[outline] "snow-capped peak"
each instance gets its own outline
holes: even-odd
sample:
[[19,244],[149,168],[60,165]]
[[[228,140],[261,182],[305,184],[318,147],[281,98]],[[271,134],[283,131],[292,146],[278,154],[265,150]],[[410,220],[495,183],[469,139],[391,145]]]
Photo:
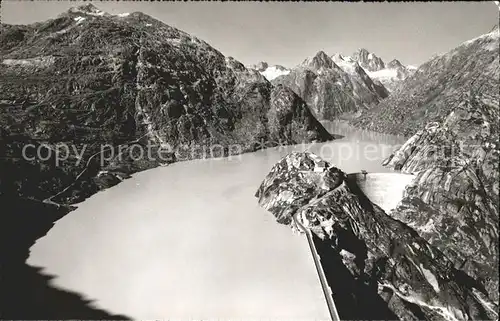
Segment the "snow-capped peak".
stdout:
[[341,54],[337,53],[333,55],[332,54],[331,58],[336,65],[340,67],[343,71],[349,74],[356,74],[357,72],[356,68],[359,67],[359,64],[349,56],[344,56]]
[[313,57],[309,57],[304,60],[301,65],[305,67],[310,68],[317,70],[321,69],[322,68],[332,68],[336,65],[335,64],[331,57],[330,57],[323,51],[319,51]]
[[[497,40],[497,42],[500,35],[500,34],[498,26],[495,26],[492,31],[489,32],[473,39],[471,39],[462,43],[461,46],[467,46],[479,40],[483,40],[492,41]],[[498,45],[494,43],[487,48],[490,50],[497,50],[498,52]]]
[[107,14],[105,12],[100,10],[96,7],[90,3],[88,4],[76,7],[73,7],[69,9],[69,12],[74,13],[83,13],[88,15],[99,16],[103,16]]
[[290,70],[287,68],[283,66],[279,65],[271,65],[271,66],[266,62],[261,61],[257,65],[253,65],[248,68],[253,69],[255,69],[269,81],[270,81],[280,76],[289,74]]
[[386,66],[386,67],[391,69],[403,67],[402,63],[398,60],[397,59],[393,59],[393,60],[389,62]]
[[75,20],[77,25],[79,24],[87,18],[80,16],[78,16],[74,18],[74,22]]
[[362,67],[366,70],[371,71],[375,71],[380,70],[385,68],[385,64],[384,64],[383,60],[367,50],[363,48],[356,50],[356,52],[352,55],[353,59],[357,61],[360,65]]

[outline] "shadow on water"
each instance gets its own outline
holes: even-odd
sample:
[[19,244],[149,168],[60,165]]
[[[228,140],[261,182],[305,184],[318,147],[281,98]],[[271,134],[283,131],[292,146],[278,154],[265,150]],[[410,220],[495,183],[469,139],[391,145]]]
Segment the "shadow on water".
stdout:
[[56,221],[72,210],[68,207],[58,207],[33,200],[0,196],[0,203],[2,207],[0,217],[0,255],[1,260],[0,279],[0,319],[80,319],[99,320],[103,319],[130,320],[130,318],[122,315],[114,315],[103,310],[92,307],[92,301],[86,299],[78,293],[57,289],[48,283],[55,277],[43,274],[41,269],[29,266],[25,262],[29,255],[29,249],[37,239],[45,235],[52,227]]

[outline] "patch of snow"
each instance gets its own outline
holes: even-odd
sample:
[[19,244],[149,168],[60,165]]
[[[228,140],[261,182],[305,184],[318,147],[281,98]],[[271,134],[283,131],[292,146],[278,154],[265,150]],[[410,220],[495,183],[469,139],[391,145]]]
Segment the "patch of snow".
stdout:
[[450,306],[431,305],[431,302],[427,302],[423,300],[418,296],[406,295],[398,289],[388,282],[383,282],[385,283],[379,284],[379,286],[388,288],[392,290],[397,296],[406,301],[420,306],[428,308],[440,314],[443,318],[443,320],[450,321],[457,321],[466,319],[461,311],[457,309]]
[[331,57],[335,64],[339,66],[343,71],[352,75],[353,75],[357,74],[356,69],[356,62],[355,62],[349,57],[344,57],[340,54],[336,54]]
[[368,54],[368,59],[373,59],[373,54],[371,53]]
[[407,65],[407,67],[406,65],[407,69],[414,70],[418,69],[418,67],[411,65]]
[[397,69],[383,69],[376,71],[372,72],[368,71],[367,72],[370,78],[376,79],[381,81],[384,80],[388,80],[399,79]]
[[[499,29],[496,29],[491,32],[469,40],[462,43],[460,46],[468,46],[473,43],[479,40],[496,40],[498,41],[500,34]],[[485,48],[488,50],[498,50],[498,43],[492,43],[494,44],[490,44]]]
[[106,170],[101,170],[97,175],[97,177],[101,177],[100,176],[110,173]]
[[116,15],[119,17],[126,17],[130,15],[130,13],[121,13]]
[[280,69],[275,66],[271,66],[267,68],[263,71],[261,73],[266,79],[270,81],[280,76],[289,74],[290,72],[290,70],[286,69],[284,70]]
[[76,7],[70,8],[69,12],[76,13],[81,13],[89,15],[98,16],[104,16],[106,13],[100,10],[93,6],[94,5],[89,4],[89,5],[78,7]]
[[4,59],[1,64],[12,66],[38,67],[47,67],[53,64],[55,60],[55,58],[51,56],[40,56],[42,57],[38,57],[23,59]]
[[180,38],[166,38],[165,40],[170,44],[177,47],[181,45],[181,41],[182,42]]
[[436,293],[439,293],[440,291],[439,284],[436,277],[435,276],[430,270],[424,268],[422,264],[420,264],[420,268],[422,272],[422,273],[429,283],[433,288]]
[[89,12],[88,14],[96,16],[102,16],[106,13],[105,12],[98,10],[94,11],[96,12]]
[[74,20],[75,20],[77,25],[79,24],[87,18],[80,16],[79,17],[75,17]]
[[382,85],[392,92],[398,82],[405,79],[411,73],[415,72],[416,69],[411,68],[407,67],[407,71],[409,71],[409,74],[400,74],[397,68],[387,68],[372,72],[365,69],[365,71],[372,80],[376,80],[382,83]]
[[429,233],[435,230],[434,220],[431,218],[426,224],[418,228],[419,231],[425,233]]
[[148,27],[153,25],[150,23],[148,23],[144,26],[148,26]]
[[480,291],[475,288],[472,289],[473,294],[475,297],[482,305],[484,307],[491,311],[491,312],[497,316],[498,316],[498,312],[494,305],[486,300],[485,301],[484,295]]

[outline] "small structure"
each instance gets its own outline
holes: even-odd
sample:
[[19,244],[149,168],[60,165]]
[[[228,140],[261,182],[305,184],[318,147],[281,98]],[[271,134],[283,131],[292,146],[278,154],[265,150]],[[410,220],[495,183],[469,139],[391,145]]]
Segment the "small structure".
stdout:
[[366,179],[367,171],[363,169],[362,171],[361,169],[361,172],[364,176],[365,181]]

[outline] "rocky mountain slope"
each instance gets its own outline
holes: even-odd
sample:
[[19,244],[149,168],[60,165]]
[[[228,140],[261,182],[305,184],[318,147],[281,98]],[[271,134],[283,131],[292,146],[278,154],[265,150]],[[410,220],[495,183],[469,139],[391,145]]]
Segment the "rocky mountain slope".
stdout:
[[266,79],[270,81],[278,77],[283,75],[287,75],[290,71],[289,69],[280,65],[273,65],[269,66],[267,62],[261,62],[256,65],[253,65],[248,68],[253,69],[254,69],[260,72]]
[[416,178],[406,189],[405,196],[395,211],[391,215],[416,230],[420,236],[439,249],[448,257],[455,267],[475,279],[494,302],[498,305],[498,255],[499,191],[498,181],[500,173],[498,165],[500,150],[498,124],[500,95],[498,90],[500,74],[499,55],[499,33],[498,26],[489,33],[464,43],[444,55],[438,56],[421,66],[415,74],[404,81],[397,91],[375,108],[363,115],[353,124],[382,132],[414,135],[385,162],[388,167],[416,174]]
[[380,81],[391,93],[396,89],[400,82],[415,72],[416,68],[412,66],[404,66],[398,59],[394,59],[388,63],[386,63],[379,57],[363,48],[361,48],[354,53],[350,58],[358,63],[372,79]]
[[[139,12],[116,15],[106,13],[90,4],[67,11],[54,19],[29,25],[1,25],[0,47],[0,203],[3,209],[0,213],[2,276],[10,281],[2,283],[2,306],[0,317],[6,319],[42,318],[47,319],[121,318],[90,308],[87,301],[51,288],[46,283],[49,278],[32,271],[24,263],[31,245],[48,231],[54,222],[73,208],[65,205],[81,201],[101,189],[117,184],[134,172],[160,165],[191,158],[216,157],[250,151],[265,147],[316,140],[323,141],[332,138],[311,113],[304,101],[289,89],[282,86],[272,86],[259,72],[248,69],[234,59],[225,56],[205,42]],[[69,311],[62,306],[70,303]]]
[[415,229],[421,236],[448,256],[456,268],[461,270],[480,282],[487,291],[491,299],[498,303],[498,268],[499,180],[500,176],[499,163],[500,148],[499,139],[499,100],[478,95],[468,97],[455,108],[442,123],[431,123],[414,135],[385,162],[388,167],[416,174],[416,178],[406,189],[404,198],[395,211],[391,215]]
[[[386,214],[377,206],[369,202],[359,189],[347,179],[346,174],[313,154],[307,152],[290,154],[275,165],[263,181],[256,194],[259,204],[271,212],[280,223],[294,225],[295,219],[311,230],[321,239],[319,247],[330,247],[329,255],[321,254],[321,262],[334,262],[336,269],[327,275],[336,301],[349,304],[338,304],[340,318],[359,319],[368,317],[372,319],[433,320],[493,320],[498,318],[497,307],[490,299],[478,279],[473,278],[456,268],[446,252],[440,251],[439,247],[423,238],[410,227]],[[381,312],[385,308],[391,313]]]
[[[9,156],[2,168],[10,168],[2,178],[0,192],[45,199],[61,191],[79,176],[76,190],[95,190],[103,180],[117,181],[133,171],[181,159],[218,156],[255,150],[264,142],[265,146],[306,141],[331,139],[330,135],[312,115],[304,102],[290,90],[281,86],[273,86],[256,71],[246,69],[242,64],[230,57],[226,57],[203,41],[141,13],[110,15],[89,4],[64,13],[55,19],[26,26],[18,25],[2,25],[0,48],[2,59],[0,66],[0,113],[2,156]],[[44,162],[23,160],[20,154],[27,142],[38,146],[46,144],[49,151],[55,151],[58,144],[69,144],[84,155],[76,155],[55,167],[53,160]],[[140,149],[129,148],[134,144],[152,145],[154,159],[133,160]],[[112,145],[106,152],[121,156],[101,164],[95,161],[101,159],[100,146],[104,144]],[[73,198],[71,187],[56,199]],[[113,148],[124,145],[119,155]],[[219,145],[219,149],[208,149],[215,144]],[[76,156],[82,159],[77,165]]]
[[327,120],[332,120],[343,114],[351,114],[366,109],[370,108],[377,104],[388,95],[388,91],[378,82],[374,82],[358,64],[352,61],[344,60],[342,56],[338,55],[332,58],[320,50],[313,58],[308,58],[302,63],[291,70],[289,74],[280,76],[276,78],[271,82],[274,84],[282,84],[290,88],[301,97],[305,100],[314,112],[317,118]]
[[381,70],[387,68],[383,60],[374,54],[363,48],[359,48],[351,57],[353,60],[358,62],[360,66],[368,72],[373,72]]
[[370,53],[368,55],[372,59],[363,59],[364,56],[359,54],[359,52],[369,53],[365,49],[361,49],[351,56],[344,56],[340,54],[336,54],[332,56],[333,61],[340,66],[343,70],[347,71],[355,69],[357,65],[361,66],[364,71],[370,78],[375,83],[386,88],[389,93],[393,91],[397,87],[399,83],[411,74],[415,70],[414,67],[406,66],[402,65],[398,60],[394,59],[390,63],[386,64],[378,57]]
[[405,66],[398,60],[394,59],[388,63],[386,68],[371,72],[367,72],[370,77],[375,80],[379,81],[387,88],[390,93],[394,92],[401,83],[404,80],[414,73],[418,68],[411,66]]
[[499,31],[497,25],[491,32],[466,42],[445,54],[436,57],[419,67],[415,73],[403,81],[396,91],[374,108],[366,111],[357,119],[353,121],[353,125],[376,131],[395,134],[412,135],[429,123],[434,121],[441,122],[463,100],[464,94],[471,92],[498,97],[500,71],[499,56]]

